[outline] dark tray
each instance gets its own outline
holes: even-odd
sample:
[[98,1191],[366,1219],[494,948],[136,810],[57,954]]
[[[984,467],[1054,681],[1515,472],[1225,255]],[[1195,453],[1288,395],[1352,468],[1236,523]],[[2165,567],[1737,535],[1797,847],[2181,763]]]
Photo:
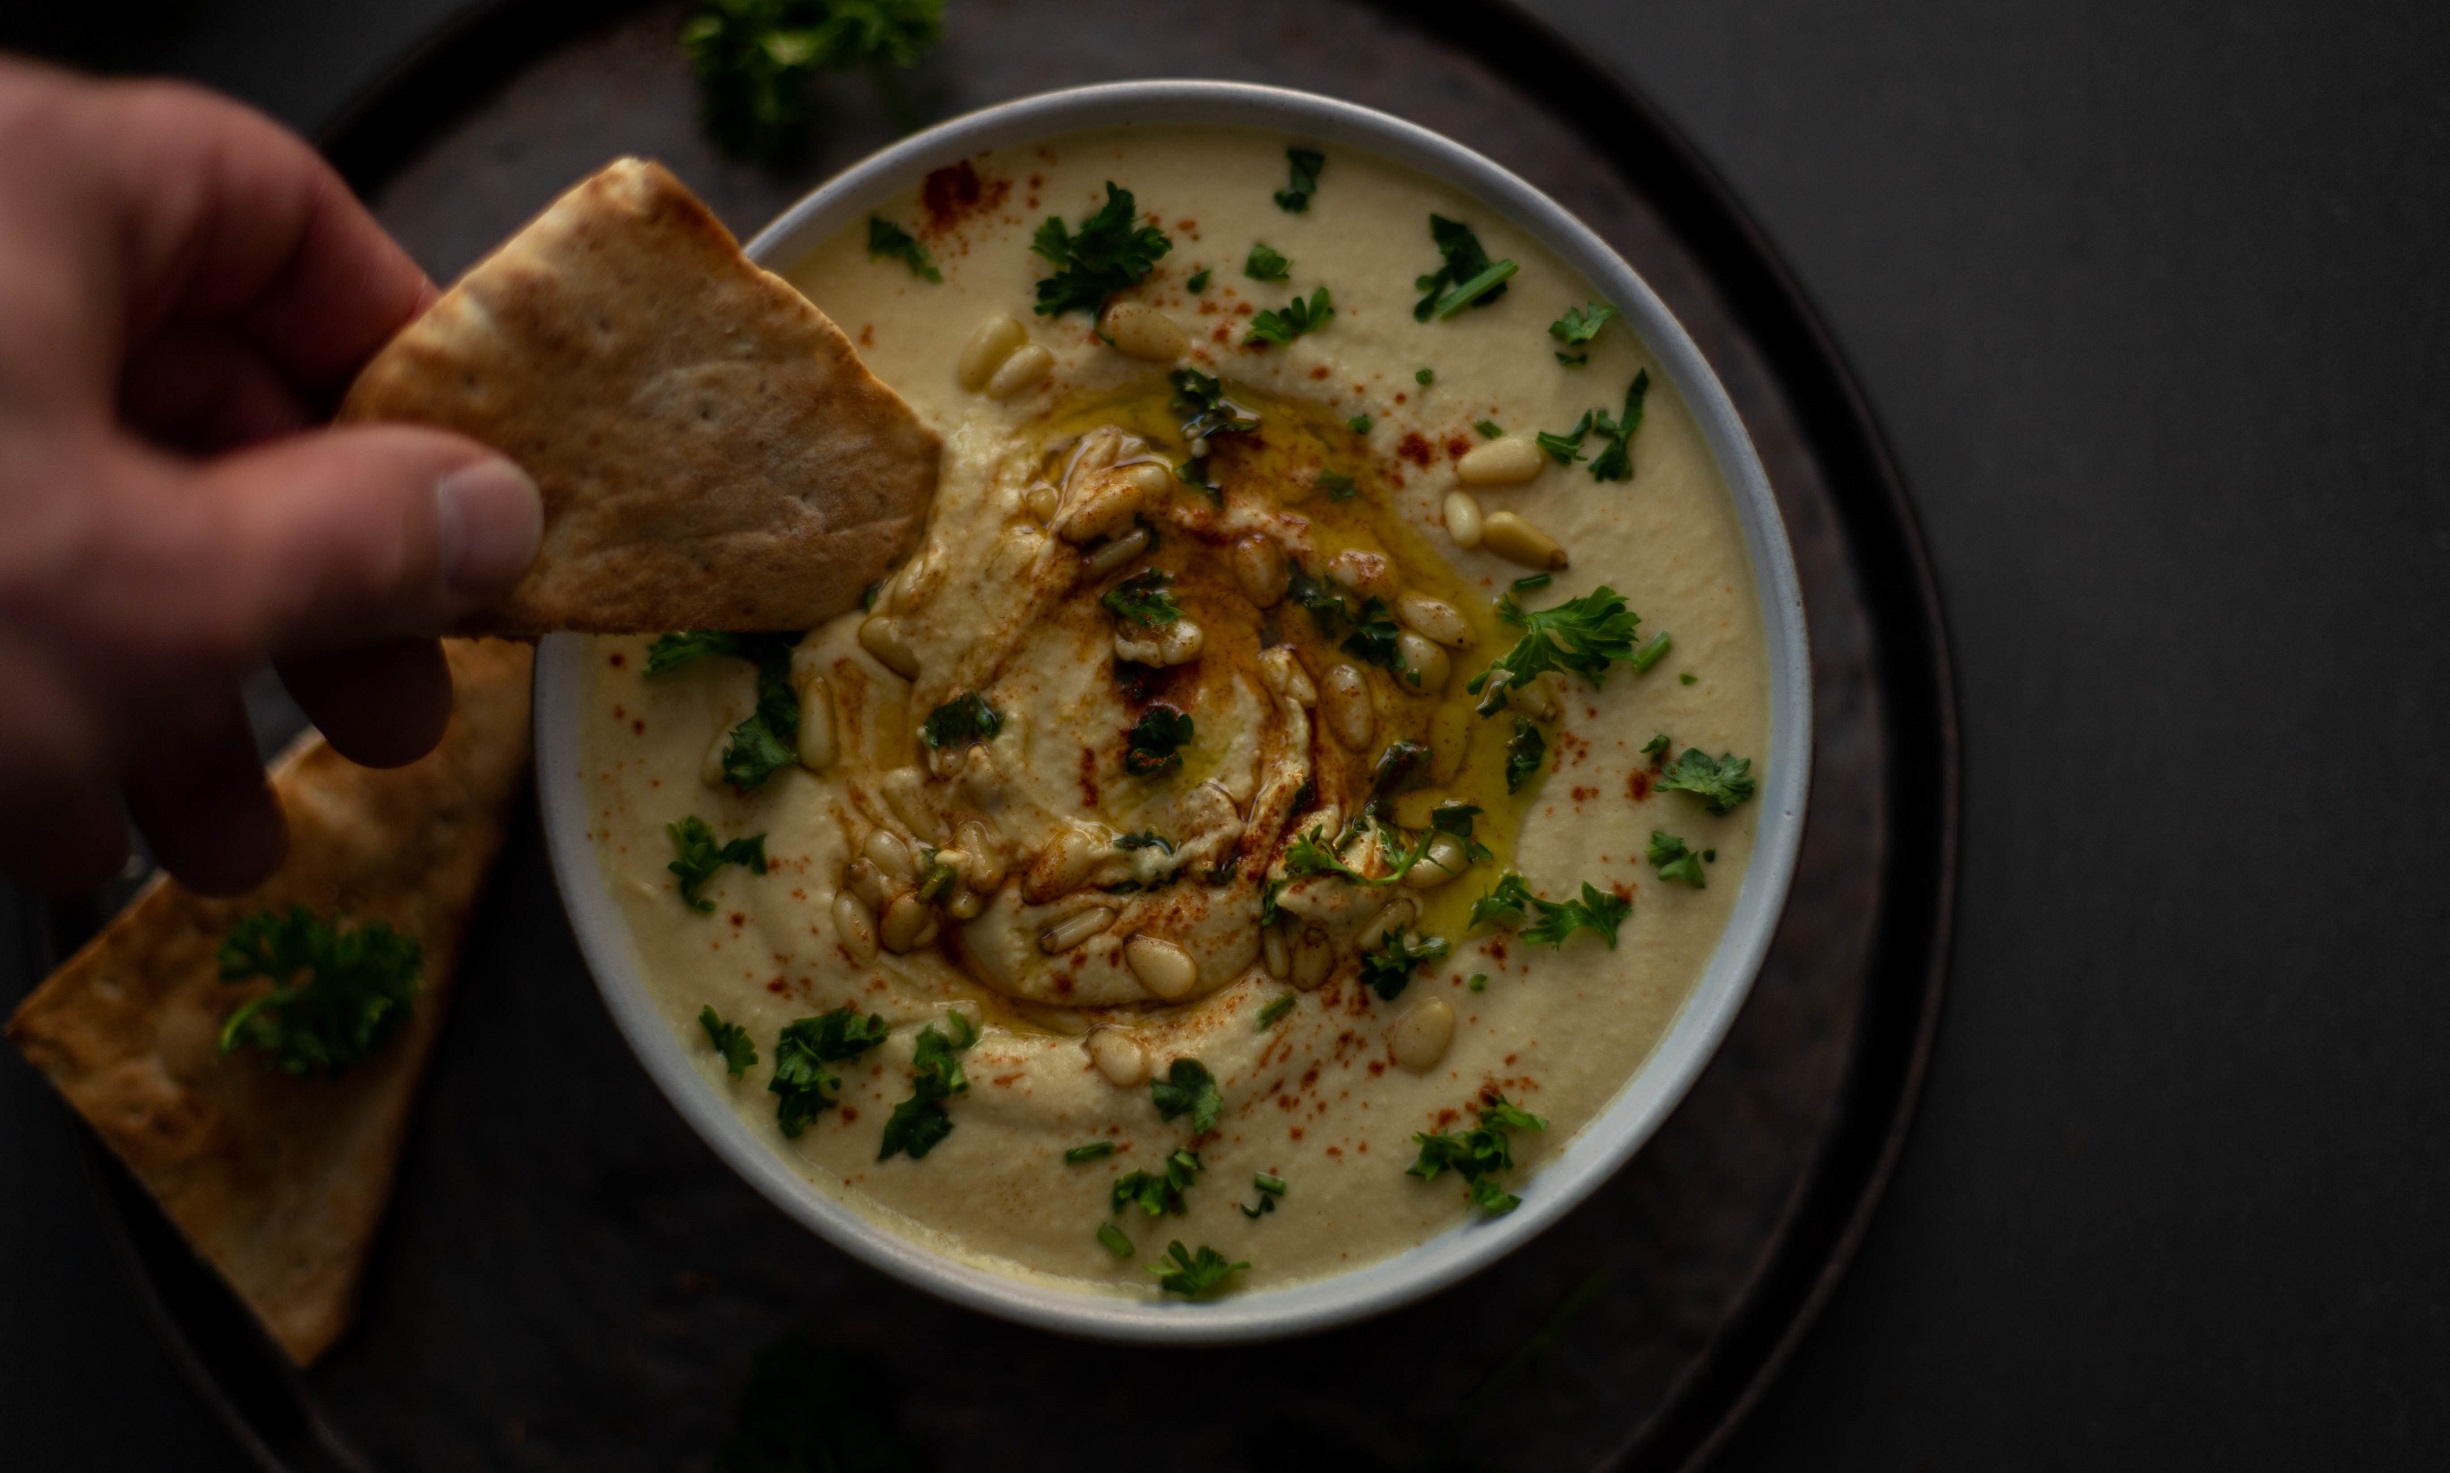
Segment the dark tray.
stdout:
[[[475,926],[460,994],[354,1331],[311,1373],[294,1373],[99,1146],[89,1151],[134,1283],[169,1348],[265,1469],[705,1468],[731,1425],[754,1351],[802,1329],[837,1380],[820,1398],[850,1416],[896,1418],[938,1467],[1167,1466],[1174,1469],[1693,1468],[1723,1442],[1777,1371],[1844,1270],[1900,1148],[1936,1027],[1948,946],[1957,830],[1958,740],[1944,635],[1912,515],[1873,421],[1808,303],[1706,165],[1638,96],[1537,20],[1496,1],[1242,0],[1228,7],[1135,0],[954,0],[948,41],[911,77],[911,96],[930,118],[1061,85],[1136,76],[1221,76],[1303,86],[1403,114],[1495,157],[1582,215],[1649,279],[1702,347],[1745,417],[1788,521],[1809,610],[1818,726],[1811,820],[1790,905],[1756,989],[1710,1068],[1636,1161],[1535,1245],[1436,1298],[1371,1323],[1295,1342],[1213,1353],[1126,1349],[1057,1339],[937,1303],[853,1263],[790,1222],[726,1170],[671,1112],[610,1027],[564,923],[532,811],[519,824]],[[570,181],[620,151],[665,159],[745,236],[819,180],[892,137],[881,107],[856,78],[827,87],[817,147],[804,165],[776,174],[721,161],[699,136],[675,9],[559,3],[484,6],[425,47],[331,130],[326,149],[437,279],[448,279]],[[98,921],[90,907],[54,910],[48,932],[64,946]]]

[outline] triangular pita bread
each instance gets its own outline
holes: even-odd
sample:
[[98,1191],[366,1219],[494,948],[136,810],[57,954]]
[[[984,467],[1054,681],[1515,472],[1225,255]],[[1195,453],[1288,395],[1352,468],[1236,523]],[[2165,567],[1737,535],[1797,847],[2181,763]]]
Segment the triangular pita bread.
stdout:
[[752,264],[708,209],[659,164],[624,157],[579,184],[474,268],[370,362],[344,401],[340,419],[409,421],[456,430],[506,453],[534,477],[544,492],[547,529],[538,559],[505,601],[469,627],[491,633],[808,629],[847,610],[912,547],[936,484],[940,441],[900,398],[862,365],[845,333],[787,283]]
[[[6,1031],[148,1188],[197,1251],[220,1272],[296,1363],[309,1363],[344,1330],[401,1155],[421,1079],[439,1036],[466,929],[503,838],[527,767],[531,649],[505,641],[448,641],[457,705],[440,747],[409,767],[380,771],[357,767],[311,736],[278,764],[272,781],[290,829],[290,855],[275,877],[242,898],[210,901],[161,878],[21,1004]],[[241,916],[296,904],[356,920],[381,919],[416,936],[425,950],[422,992],[406,1028],[338,1079],[296,1079],[215,1047],[226,1014],[271,984],[220,982],[214,953]]]

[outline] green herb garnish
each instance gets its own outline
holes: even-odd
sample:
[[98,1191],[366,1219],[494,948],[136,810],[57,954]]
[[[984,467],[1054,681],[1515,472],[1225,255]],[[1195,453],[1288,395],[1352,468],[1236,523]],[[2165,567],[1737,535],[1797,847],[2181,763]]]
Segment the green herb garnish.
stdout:
[[905,263],[913,275],[931,282],[942,283],[942,275],[926,248],[914,237],[900,226],[876,216],[869,218],[868,252],[872,259],[899,259]]
[[1374,428],[1374,420],[1369,414],[1360,414],[1347,419],[1347,427],[1357,435],[1368,436]]
[[1614,950],[1619,927],[1632,910],[1632,901],[1583,882],[1580,899],[1554,902],[1532,895],[1520,874],[1509,871],[1471,907],[1467,925],[1474,929],[1486,923],[1520,928],[1523,939],[1559,949],[1574,932],[1587,929],[1601,935]]
[[1655,734],[1640,749],[1642,754],[1656,759],[1665,755],[1672,747],[1672,740],[1669,734],[1663,732]]
[[237,1006],[218,1034],[218,1051],[226,1055],[244,1047],[260,1051],[267,1066],[291,1076],[337,1078],[389,1040],[407,1022],[419,994],[424,951],[417,938],[376,919],[351,927],[295,905],[285,913],[263,911],[239,919],[216,951],[217,974],[224,983],[260,978],[272,981],[274,988]]
[[1245,275],[1254,280],[1278,282],[1289,279],[1290,260],[1263,243],[1255,243],[1245,259]]
[[1163,1291],[1195,1298],[1202,1297],[1216,1290],[1231,1273],[1251,1268],[1247,1261],[1229,1261],[1210,1246],[1200,1245],[1195,1258],[1178,1239],[1169,1244],[1167,1259],[1149,1267]]
[[1151,828],[1122,835],[1115,840],[1115,848],[1130,851],[1153,848],[1170,855],[1174,852],[1174,846]]
[[772,164],[792,156],[804,141],[810,116],[811,82],[821,70],[866,70],[890,114],[906,132],[919,122],[890,71],[912,65],[941,38],[943,0],[701,0],[679,34],[698,80],[705,123],[719,146],[728,154]]
[[765,834],[736,839],[718,845],[709,824],[692,814],[666,827],[678,854],[666,867],[679,878],[679,895],[691,909],[710,915],[715,909],[714,901],[702,897],[699,891],[723,865],[741,864],[760,876],[768,872],[764,848]]
[[1505,777],[1509,794],[1516,793],[1543,769],[1546,755],[1546,743],[1543,735],[1529,719],[1518,716],[1514,722],[1514,730],[1506,745]]
[[1517,577],[1510,583],[1510,590],[1517,594],[1549,587],[1553,581],[1553,575],[1543,572]]
[[1604,586],[1547,610],[1525,610],[1507,593],[1498,602],[1499,619],[1526,630],[1514,648],[1467,682],[1466,691],[1484,696],[1476,708],[1483,716],[1494,714],[1504,704],[1507,690],[1519,688],[1549,671],[1571,671],[1600,686],[1612,662],[1631,660],[1639,619],[1613,590]]
[[1504,433],[1503,428],[1491,420],[1485,418],[1475,422],[1475,429],[1486,439],[1494,439],[1502,437]]
[[1266,1031],[1290,1013],[1298,1003],[1298,993],[1288,993],[1270,1002],[1259,1011],[1256,1021],[1256,1031]]
[[918,733],[922,742],[932,750],[990,741],[1002,730],[1004,717],[976,691],[967,691],[952,701],[935,707],[921,725]]
[[1148,568],[1125,579],[1101,595],[1101,603],[1118,618],[1144,627],[1157,628],[1174,624],[1182,618],[1184,612],[1169,591],[1173,581],[1170,575],[1156,568]]
[[1711,813],[1725,815],[1755,794],[1758,785],[1749,774],[1750,760],[1724,753],[1715,760],[1697,748],[1690,748],[1667,765],[1655,784],[1660,790],[1689,792],[1702,800]]
[[1490,980],[1486,973],[1475,973],[1468,978],[1466,984],[1466,990],[1473,993],[1479,993],[1484,992]]
[[1635,673],[1647,673],[1672,649],[1672,638],[1667,632],[1661,632],[1646,642],[1631,658],[1630,662]]
[[1678,674],[1679,685],[1688,686],[1696,684],[1698,680],[1697,676],[1688,672]]
[[1278,1199],[1285,1195],[1288,1185],[1282,1178],[1266,1173],[1254,1173],[1253,1186],[1261,1194],[1254,1204],[1236,1204],[1246,1218],[1254,1220],[1276,1209]]
[[[1547,328],[1549,335],[1570,347],[1586,344],[1593,340],[1608,320],[1616,316],[1616,309],[1608,303],[1595,303],[1570,308]],[[1565,361],[1565,354],[1559,353],[1560,361]],[[1586,354],[1576,361],[1588,360]]]
[[1423,786],[1429,780],[1431,755],[1425,744],[1405,739],[1397,739],[1389,742],[1373,763],[1370,795],[1364,811],[1371,814],[1380,811],[1388,799]]
[[1491,304],[1506,293],[1506,281],[1517,270],[1514,261],[1492,262],[1470,226],[1432,213],[1429,217],[1430,234],[1444,261],[1439,271],[1416,278],[1416,288],[1425,292],[1413,310],[1417,321],[1449,318],[1468,306]]
[[1681,881],[1696,889],[1706,888],[1706,878],[1702,865],[1702,857],[1689,849],[1680,837],[1653,829],[1647,848],[1647,858],[1658,870],[1662,881]]
[[1107,298],[1142,281],[1171,247],[1171,241],[1156,227],[1137,224],[1135,195],[1107,180],[1107,203],[1083,221],[1076,234],[1068,230],[1059,216],[1049,216],[1036,231],[1031,251],[1059,268],[1054,274],[1036,283],[1037,314],[1055,316],[1077,309],[1096,317]]
[[1315,485],[1326,492],[1331,503],[1338,503],[1354,499],[1358,494],[1356,483],[1352,477],[1338,473],[1322,473],[1316,478]]
[[976,1026],[961,1012],[948,1012],[945,1023],[952,1031],[950,1037],[931,1024],[921,1031],[914,1046],[913,1095],[895,1106],[881,1137],[879,1162],[903,1152],[915,1160],[924,1157],[951,1132],[954,1126],[944,1102],[970,1087],[957,1056],[976,1042]]
[[645,674],[659,676],[707,657],[736,657],[756,666],[756,704],[752,713],[733,728],[721,760],[725,779],[742,792],[758,789],[777,770],[796,763],[800,703],[789,679],[792,650],[802,636],[796,634],[760,633],[738,634],[705,629],[661,636],[650,646]]
[[1431,830],[1462,840],[1467,863],[1485,862],[1494,858],[1493,853],[1474,836],[1475,821],[1484,811],[1477,805],[1447,802],[1433,810],[1430,818]]
[[1166,1078],[1151,1080],[1152,1100],[1162,1120],[1171,1121],[1187,1113],[1196,1136],[1214,1128],[1223,1106],[1222,1094],[1207,1068],[1196,1059],[1183,1058],[1173,1061]]
[[1405,927],[1399,926],[1382,934],[1378,949],[1360,952],[1360,978],[1382,1001],[1391,1001],[1402,993],[1422,965],[1445,957],[1451,950],[1451,943],[1440,937],[1407,934]]
[[1136,1250],[1128,1237],[1111,1222],[1099,1224],[1096,1235],[1099,1243],[1118,1259],[1127,1259],[1133,1256]]
[[1187,1210],[1184,1194],[1205,1168],[1196,1153],[1186,1148],[1177,1148],[1164,1159],[1160,1173],[1136,1170],[1123,1174],[1113,1182],[1110,1194],[1111,1212],[1118,1214],[1135,1205],[1150,1217],[1168,1214],[1181,1215]]
[[1307,302],[1297,294],[1282,310],[1263,310],[1256,314],[1243,341],[1245,345],[1264,341],[1281,346],[1288,345],[1296,338],[1322,328],[1335,314],[1328,287],[1320,286]]
[[1212,269],[1203,267],[1185,279],[1185,289],[1189,294],[1198,295],[1206,291],[1212,276]]
[[1228,399],[1220,379],[1192,368],[1173,370],[1168,377],[1173,393],[1169,405],[1174,412],[1185,416],[1178,429],[1185,440],[1194,441],[1225,433],[1246,433],[1259,428],[1259,417]]
[[1404,670],[1399,640],[1402,628],[1382,598],[1372,594],[1364,600],[1358,612],[1348,614],[1353,632],[1342,641],[1340,648],[1357,659],[1393,671]]
[[1598,411],[1587,411],[1574,427],[1563,433],[1540,431],[1535,436],[1535,443],[1557,463],[1569,465],[1582,457],[1581,443],[1590,434],[1598,415]]
[[1275,192],[1273,199],[1281,209],[1294,215],[1306,212],[1312,194],[1316,192],[1318,177],[1324,162],[1323,152],[1288,146],[1286,151],[1290,170],[1289,188]]
[[1143,710],[1128,736],[1123,762],[1126,773],[1138,777],[1151,777],[1178,770],[1182,764],[1181,748],[1194,740],[1193,717],[1170,706],[1155,704]]
[[1434,382],[1435,376],[1434,369],[1424,367],[1416,370],[1414,377],[1417,384],[1425,387],[1430,385]]
[[845,1004],[823,1015],[798,1020],[785,1026],[778,1037],[774,1071],[767,1090],[777,1097],[777,1126],[787,1138],[797,1138],[815,1116],[836,1104],[841,1081],[826,1065],[855,1058],[883,1042],[888,1030],[881,1014],[859,1015],[853,1006]]
[[728,1075],[737,1078],[758,1062],[758,1054],[746,1028],[724,1020],[710,1004],[702,1008],[699,1020],[713,1047],[725,1059]]
[[1446,1169],[1454,1169],[1464,1181],[1470,1201],[1493,1214],[1504,1214],[1519,1205],[1520,1197],[1505,1191],[1492,1178],[1513,1168],[1509,1133],[1518,1130],[1545,1130],[1547,1121],[1507,1102],[1500,1093],[1478,1107],[1479,1124],[1470,1131],[1414,1135],[1420,1153],[1406,1172],[1432,1181]]
[[1064,1154],[1066,1164],[1081,1164],[1109,1157],[1116,1151],[1116,1144],[1110,1140],[1087,1143],[1067,1149]]
[[1639,371],[1627,391],[1622,416],[1612,421],[1602,410],[1593,416],[1593,432],[1609,440],[1608,447],[1592,460],[1588,469],[1596,481],[1629,481],[1634,474],[1630,454],[1630,443],[1643,417],[1645,401],[1649,380],[1645,369]]

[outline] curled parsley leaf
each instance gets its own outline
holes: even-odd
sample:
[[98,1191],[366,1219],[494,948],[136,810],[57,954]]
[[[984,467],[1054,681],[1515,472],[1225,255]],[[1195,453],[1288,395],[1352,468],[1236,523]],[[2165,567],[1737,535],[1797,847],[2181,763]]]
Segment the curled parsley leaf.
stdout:
[[1223,1106],[1222,1094],[1209,1070],[1196,1059],[1182,1058],[1172,1062],[1167,1077],[1150,1081],[1152,1100],[1161,1118],[1167,1122],[1189,1113],[1194,1134],[1203,1134],[1214,1128]]
[[777,1040],[775,1066],[767,1091],[777,1097],[777,1125],[786,1138],[797,1138],[813,1118],[836,1104],[841,1081],[826,1065],[856,1058],[882,1042],[889,1031],[880,1013],[861,1017],[851,1005],[845,1004],[827,1013],[795,1021],[783,1027]]
[[1170,706],[1156,703],[1143,711],[1128,736],[1123,765],[1128,774],[1138,777],[1151,777],[1178,770],[1182,764],[1180,749],[1192,741],[1194,734],[1194,718]]
[[721,867],[731,864],[744,865],[760,876],[768,872],[763,833],[718,844],[709,824],[692,814],[666,827],[678,854],[666,867],[679,878],[679,893],[685,904],[697,912],[709,914],[715,910],[714,901],[702,897],[699,891]]
[[1360,952],[1360,979],[1383,1001],[1391,1001],[1403,992],[1423,964],[1444,958],[1451,950],[1451,943],[1440,937],[1408,934],[1404,927],[1399,926],[1382,934],[1378,949]]
[[969,1085],[958,1056],[976,1042],[977,1030],[965,1014],[950,1011],[945,1018],[950,1035],[931,1024],[922,1029],[914,1045],[912,1096],[895,1106],[880,1140],[879,1162],[901,1153],[920,1160],[952,1132],[953,1122],[944,1103],[953,1096],[968,1091]]
[[899,259],[905,263],[913,275],[930,282],[941,283],[943,277],[926,248],[906,230],[894,223],[872,215],[869,220],[868,253],[872,259]]
[[1290,175],[1289,188],[1274,193],[1274,202],[1285,212],[1298,214],[1307,212],[1311,195],[1317,191],[1319,175],[1323,168],[1324,156],[1322,152],[1293,146],[1286,149]]
[[1255,242],[1247,256],[1244,268],[1246,276],[1255,280],[1277,282],[1289,279],[1290,260],[1262,242]]
[[1516,269],[1513,261],[1492,262],[1471,226],[1432,213],[1429,217],[1429,232],[1444,261],[1439,271],[1416,278],[1415,287],[1424,292],[1413,310],[1417,321],[1451,317],[1465,307],[1490,305],[1506,293],[1506,282]]
[[728,1075],[737,1078],[758,1062],[758,1054],[746,1028],[724,1020],[710,1004],[702,1008],[699,1020],[713,1047],[725,1059]]
[[1570,308],[1547,328],[1549,335],[1567,346],[1578,346],[1592,341],[1608,321],[1616,315],[1616,310],[1611,304],[1596,302]]
[[1655,785],[1663,791],[1684,791],[1700,798],[1711,813],[1725,815],[1755,794],[1758,784],[1749,774],[1750,760],[1724,753],[1714,760],[1698,748],[1690,748],[1665,766]]
[[1329,289],[1321,285],[1307,301],[1297,295],[1282,309],[1264,310],[1257,313],[1243,341],[1245,345],[1264,342],[1285,346],[1298,337],[1322,328],[1335,314]]
[[1032,251],[1059,269],[1036,284],[1036,313],[1053,317],[1077,309],[1095,317],[1108,297],[1142,281],[1171,247],[1171,241],[1156,227],[1138,224],[1135,195],[1107,180],[1107,203],[1083,220],[1077,234],[1069,230],[1059,216],[1049,216],[1034,234]]
[[1420,1152],[1406,1173],[1431,1181],[1450,1168],[1464,1180],[1469,1199],[1488,1212],[1501,1215],[1519,1206],[1520,1198],[1498,1186],[1493,1177],[1514,1167],[1509,1133],[1520,1130],[1545,1130],[1547,1121],[1506,1101],[1500,1093],[1479,1106],[1479,1123],[1470,1131],[1414,1135]]
[[1639,618],[1612,589],[1602,586],[1583,596],[1546,610],[1526,610],[1508,593],[1498,600],[1499,619],[1526,630],[1515,646],[1468,682],[1467,692],[1484,695],[1476,709],[1486,717],[1503,706],[1506,692],[1553,670],[1581,674],[1598,687],[1613,663],[1632,659]]
[[1647,858],[1658,870],[1662,881],[1681,881],[1696,889],[1706,888],[1707,881],[1702,866],[1702,856],[1689,849],[1680,837],[1653,829],[1647,847]]
[[[1339,644],[1342,651],[1366,663],[1399,673],[1405,668],[1399,641],[1402,628],[1383,599],[1375,594],[1365,599],[1357,612],[1347,612],[1353,631]],[[1312,605],[1314,617],[1319,610]]]
[[419,940],[376,919],[351,927],[298,905],[283,913],[264,911],[239,919],[216,952],[217,972],[224,983],[260,978],[274,982],[272,989],[239,1005],[224,1022],[218,1037],[219,1052],[226,1055],[243,1047],[258,1050],[267,1066],[296,1077],[337,1078],[393,1037],[408,1020],[420,991],[423,954]]
[[934,708],[919,728],[920,740],[932,750],[991,741],[1002,729],[1004,717],[976,691],[967,691],[954,700]]
[[1180,1240],[1169,1243],[1167,1258],[1149,1267],[1164,1292],[1199,1298],[1215,1292],[1231,1274],[1251,1268],[1247,1261],[1230,1261],[1210,1246],[1202,1244],[1194,1256]]
[[1182,619],[1182,610],[1169,591],[1173,581],[1172,576],[1157,568],[1148,568],[1125,579],[1101,595],[1102,605],[1117,617],[1131,623],[1153,628],[1171,625]]
[[1177,1148],[1164,1159],[1159,1172],[1135,1170],[1116,1177],[1110,1192],[1111,1212],[1119,1214],[1136,1205],[1148,1216],[1181,1215],[1188,1211],[1184,1195],[1204,1168],[1197,1153],[1185,1148]]
[[1576,931],[1589,930],[1601,936],[1612,950],[1616,947],[1618,928],[1632,910],[1632,901],[1583,882],[1580,898],[1555,903],[1532,894],[1520,874],[1509,870],[1471,906],[1467,924],[1474,929],[1486,924],[1519,928],[1522,939],[1560,949]]
[[1185,278],[1185,290],[1192,295],[1198,295],[1204,293],[1208,286],[1212,276],[1212,269],[1204,267]]

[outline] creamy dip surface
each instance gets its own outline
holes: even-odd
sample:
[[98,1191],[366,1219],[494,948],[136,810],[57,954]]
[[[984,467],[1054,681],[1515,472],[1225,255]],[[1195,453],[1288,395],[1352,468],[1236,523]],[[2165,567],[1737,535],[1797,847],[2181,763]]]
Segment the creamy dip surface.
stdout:
[[[942,275],[928,281],[863,220],[786,271],[945,440],[941,487],[922,546],[858,612],[820,629],[650,669],[653,640],[592,640],[582,748],[592,835],[653,993],[706,1080],[812,1181],[889,1228],[970,1262],[1086,1291],[1154,1295],[1169,1242],[1216,1250],[1223,1293],[1280,1286],[1368,1264],[1508,1204],[1635,1075],[1699,980],[1747,874],[1758,804],[1671,790],[1688,752],[1757,761],[1770,742],[1765,641],[1735,509],[1688,410],[1621,317],[1578,344],[1548,329],[1597,293],[1531,237],[1457,190],[1350,148],[1326,147],[1304,210],[1287,210],[1289,138],[1233,129],[1148,129],[1070,136],[980,156],[879,207]],[[1050,215],[1079,232],[1113,182],[1170,247],[1099,316],[1033,311],[1053,264],[1030,247]],[[1562,670],[1476,696],[1465,687],[1525,637],[1497,601],[1540,570],[1554,581],[1512,595],[1535,611],[1612,588],[1641,622],[1598,681]],[[1516,267],[1494,299],[1416,321],[1417,280],[1446,265],[1430,216],[1469,225],[1488,261]],[[1621,410],[1644,369],[1649,385],[1625,480],[1594,479],[1612,417],[1563,465],[1531,440]],[[1500,1130],[1511,1164],[1481,1151],[1479,1201],[1464,1169],[1414,1174],[1421,1134],[1448,1136],[1453,1160],[1498,1097],[1546,1122]],[[784,1027],[849,1006],[882,1019],[881,1043],[834,1023],[829,1092],[797,1048],[784,1090],[772,1089]],[[1512,874],[1532,897],[1630,913],[1541,945],[1539,904],[1471,920]],[[674,826],[696,818],[713,846],[762,835],[762,862],[719,865],[685,903]],[[1295,299],[1333,309],[1285,344],[1247,339]],[[761,764],[754,757],[760,651],[785,742]],[[703,1019],[709,1010],[757,1051],[736,1074]],[[1285,259],[1283,281],[1249,274],[1259,243]],[[1202,1131],[1202,1073],[1219,1096]]]

